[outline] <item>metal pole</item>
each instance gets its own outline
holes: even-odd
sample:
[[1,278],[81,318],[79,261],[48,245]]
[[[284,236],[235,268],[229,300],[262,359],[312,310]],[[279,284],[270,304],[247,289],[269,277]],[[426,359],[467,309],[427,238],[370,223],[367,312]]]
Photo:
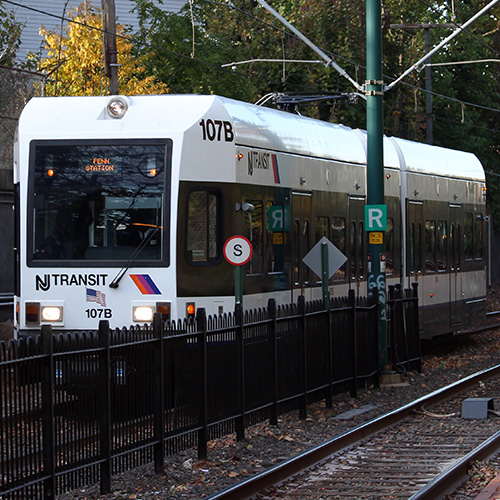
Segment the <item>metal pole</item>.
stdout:
[[326,243],[322,243],[321,248],[321,260],[322,268],[321,266],[322,277],[321,275],[322,281],[322,292],[324,305],[325,309],[329,309],[330,307],[329,291],[328,286],[329,275],[328,254],[328,247]]
[[[381,0],[367,0],[366,22],[367,30],[367,80],[366,84],[367,108],[367,201],[368,205],[384,205],[384,200],[383,135],[383,99],[384,85],[382,79],[382,44],[381,21]],[[383,231],[381,240],[372,232],[368,232],[368,253],[371,264],[368,275],[368,281],[369,291],[378,290],[379,300],[379,352],[380,366],[383,371],[388,360],[386,326],[386,284],[385,269],[381,265],[385,251],[385,235]]]
[[106,74],[109,79],[109,95],[118,95],[118,69],[117,56],[116,31],[115,0],[102,0],[102,6],[104,46],[104,54],[105,58]]
[[[428,144],[433,144],[433,129],[432,106],[432,81],[431,70],[430,66],[425,66],[425,79],[426,101],[426,136]],[[430,50],[430,30],[429,26],[425,26],[424,30],[425,36],[425,53],[428,54]],[[430,58],[426,60],[430,64]]]

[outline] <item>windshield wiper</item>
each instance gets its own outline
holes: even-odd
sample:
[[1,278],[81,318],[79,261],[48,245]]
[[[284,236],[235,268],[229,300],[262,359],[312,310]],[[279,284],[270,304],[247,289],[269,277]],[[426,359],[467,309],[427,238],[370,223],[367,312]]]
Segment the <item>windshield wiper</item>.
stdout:
[[151,229],[147,235],[136,248],[132,254],[123,268],[119,272],[109,285],[110,288],[118,288],[119,283],[125,274],[130,268],[137,259],[140,253],[143,249],[152,239],[154,235],[158,232],[159,228],[157,225],[154,229]]

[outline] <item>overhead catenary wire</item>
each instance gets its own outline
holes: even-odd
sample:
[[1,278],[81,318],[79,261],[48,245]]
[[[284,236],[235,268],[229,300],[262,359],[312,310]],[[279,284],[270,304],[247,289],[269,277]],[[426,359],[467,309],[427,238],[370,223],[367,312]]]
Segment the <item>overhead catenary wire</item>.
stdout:
[[[224,67],[205,61],[201,59],[193,58],[189,55],[183,54],[158,46],[156,46],[130,36],[117,34],[117,38],[120,38],[135,44],[144,46],[170,54],[174,56],[223,71],[226,71],[241,77],[246,78],[246,76],[240,75]],[[13,0],[2,0],[3,2],[54,18],[104,33],[103,29],[83,23],[67,17],[55,14],[39,9],[25,5]],[[469,106],[491,111],[496,112],[500,112],[500,110],[486,106],[459,100],[455,98],[432,92],[432,94],[441,98],[465,104]],[[204,0],[210,3],[230,7],[243,13],[245,12],[230,3],[226,4],[212,0]],[[351,64],[356,64],[357,67],[364,68],[364,65],[355,63],[340,56],[335,56]],[[277,30],[281,29],[264,20],[259,19],[259,21]],[[414,86],[401,80],[401,84],[413,88]],[[423,89],[417,87],[420,92],[427,92]],[[328,59],[334,61],[328,55]],[[257,19],[254,15],[250,17]],[[328,51],[322,52],[326,55]],[[427,59],[429,55],[422,59]],[[383,76],[387,79],[387,74]],[[394,81],[390,86],[394,86]]]
[[386,90],[389,90],[420,66],[422,65],[422,63],[428,59],[446,45],[454,38],[459,34],[467,27],[474,22],[492,7],[500,1],[500,0],[492,0],[491,2],[477,13],[470,19],[457,29],[429,52],[426,54],[409,68],[401,75],[389,85],[387,86]]
[[364,87],[351,78],[349,74],[330,57],[306,37],[285,19],[276,11],[265,2],[265,0],[257,0],[259,4],[263,6],[267,10],[307,45],[322,58],[324,59],[328,66],[331,66],[345,78],[359,91],[364,91]]

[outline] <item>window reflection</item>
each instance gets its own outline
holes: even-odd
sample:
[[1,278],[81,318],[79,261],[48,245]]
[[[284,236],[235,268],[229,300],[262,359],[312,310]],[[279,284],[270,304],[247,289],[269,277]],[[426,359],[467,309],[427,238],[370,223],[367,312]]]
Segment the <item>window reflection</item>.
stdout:
[[37,143],[32,152],[34,163],[32,252],[33,261],[55,260],[60,261],[113,261],[128,260],[139,247],[138,260],[157,261],[162,259],[165,246],[163,241],[164,193],[166,167],[165,162],[166,144],[148,142],[144,144],[71,144]]

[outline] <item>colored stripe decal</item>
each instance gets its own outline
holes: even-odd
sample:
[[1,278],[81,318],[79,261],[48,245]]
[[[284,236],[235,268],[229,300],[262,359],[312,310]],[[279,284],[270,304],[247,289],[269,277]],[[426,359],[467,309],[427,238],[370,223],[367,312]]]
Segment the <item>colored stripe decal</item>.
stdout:
[[148,274],[135,274],[130,276],[142,294],[146,295],[153,294],[161,294],[161,292]]
[[273,167],[274,179],[275,183],[280,184],[279,169],[278,167],[277,156],[273,154],[272,156],[271,154]]

